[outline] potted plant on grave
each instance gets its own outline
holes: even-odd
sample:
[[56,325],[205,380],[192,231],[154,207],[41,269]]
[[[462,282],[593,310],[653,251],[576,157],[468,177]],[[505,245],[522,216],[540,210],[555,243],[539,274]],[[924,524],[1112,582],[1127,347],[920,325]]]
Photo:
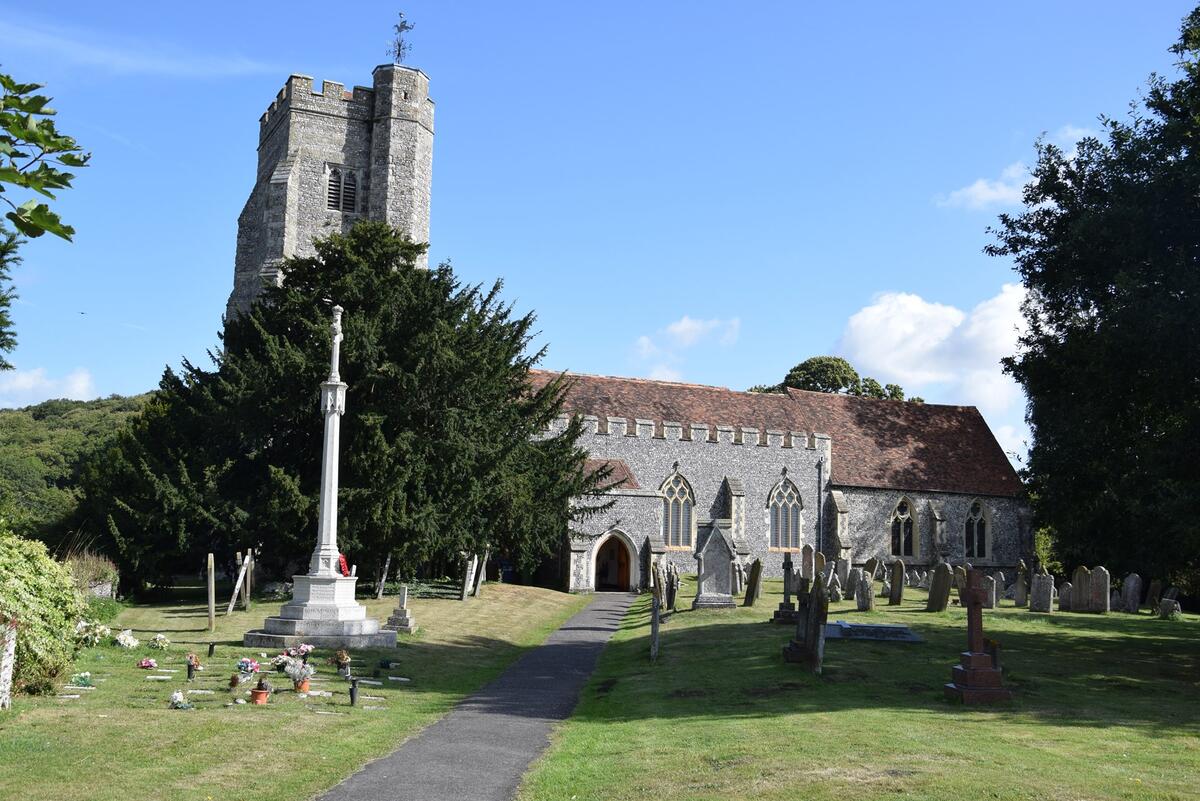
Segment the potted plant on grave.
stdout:
[[260,676],[255,687],[250,690],[251,699],[251,703],[255,705],[263,705],[267,704],[268,699],[273,690],[273,688],[265,677]]
[[298,693],[308,693],[309,689],[309,684],[311,677],[315,675],[316,671],[315,667],[309,665],[300,658],[291,657],[288,661],[283,670],[293,682],[294,690]]
[[338,674],[344,678],[349,679],[350,675],[351,659],[348,651],[344,649],[339,649],[331,658],[330,663],[336,666]]

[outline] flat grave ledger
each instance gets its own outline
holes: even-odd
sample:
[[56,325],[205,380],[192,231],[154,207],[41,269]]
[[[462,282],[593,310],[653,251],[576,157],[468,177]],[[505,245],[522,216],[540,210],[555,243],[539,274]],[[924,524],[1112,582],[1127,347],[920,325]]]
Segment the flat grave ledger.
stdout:
[[851,623],[841,620],[831,623],[827,623],[825,627],[825,639],[861,640],[876,641],[920,643],[925,641],[913,632],[908,626],[900,624],[865,624]]

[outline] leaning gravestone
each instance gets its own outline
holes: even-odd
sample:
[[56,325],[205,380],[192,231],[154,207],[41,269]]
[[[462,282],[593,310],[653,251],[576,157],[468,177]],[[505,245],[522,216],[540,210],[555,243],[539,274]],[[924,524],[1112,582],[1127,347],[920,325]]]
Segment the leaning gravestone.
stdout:
[[878,577],[878,573],[881,562],[877,557],[873,557],[864,564],[864,573],[872,582]]
[[17,636],[17,622],[13,620],[7,620],[0,624],[0,668],[0,710],[10,708],[16,657],[15,653]]
[[1111,595],[1111,581],[1109,572],[1102,566],[1098,566],[1091,572],[1090,583],[1090,596],[1088,604],[1088,611],[1095,613],[1108,613],[1110,609]]
[[854,596],[858,611],[873,611],[875,604],[873,588],[873,582],[869,580],[866,576],[861,576],[858,581],[855,587]]
[[806,665],[814,674],[820,674],[822,669],[824,642],[828,611],[829,599],[822,574],[818,574],[809,593],[798,597],[797,623],[795,636],[782,650],[786,662]]
[[835,564],[835,571],[843,588],[848,587],[849,575],[851,566],[849,560],[838,558]]
[[845,593],[847,597],[856,596],[858,585],[864,580],[864,571],[860,568],[853,568],[848,571],[847,578],[844,584]]
[[1090,611],[1091,593],[1091,581],[1092,575],[1090,570],[1083,566],[1079,566],[1075,571],[1072,577],[1072,595],[1070,603],[1072,612],[1086,612]]
[[756,601],[761,590],[762,563],[760,559],[755,559],[751,566],[745,588],[745,594],[743,602],[743,606],[752,607]]
[[463,581],[460,593],[460,601],[466,601],[470,594],[474,581],[475,572],[477,565],[477,555],[472,554],[466,561]]
[[1052,612],[1054,589],[1053,576],[1048,574],[1038,574],[1033,577],[1033,584],[1029,604],[1030,611],[1048,613]]
[[1121,610],[1131,614],[1137,614],[1139,610],[1142,587],[1141,577],[1136,573],[1131,573],[1127,575],[1122,583],[1121,600]]
[[843,597],[840,582],[835,572],[831,575],[829,587],[829,602],[840,602]]
[[891,584],[888,605],[901,605],[903,598],[906,575],[904,562],[899,558],[891,565]]
[[998,584],[995,578],[991,576],[984,576],[982,580],[982,589],[984,590],[983,603],[983,608],[991,609],[997,607],[997,598],[998,594],[997,589]]
[[954,586],[961,603],[962,594],[966,587],[967,579],[967,568],[963,566],[955,566],[953,569],[953,582]]
[[927,604],[927,611],[936,612],[944,611],[948,607],[952,577],[952,572],[947,564],[941,563],[934,568]]
[[[713,522],[695,556],[697,563],[697,592],[692,608],[734,608],[735,604],[732,598],[733,586],[733,567],[736,557],[736,550],[728,534],[717,522]],[[755,561],[756,568],[761,572],[761,562]],[[751,588],[747,588],[747,598],[751,597]]]
[[1145,600],[1145,605],[1153,612],[1157,612],[1158,608],[1158,604],[1162,593],[1162,580],[1155,579],[1150,582],[1148,591]]
[[1059,589],[1059,611],[1064,612],[1069,611],[1073,611],[1072,607],[1073,587],[1071,582],[1064,582]]

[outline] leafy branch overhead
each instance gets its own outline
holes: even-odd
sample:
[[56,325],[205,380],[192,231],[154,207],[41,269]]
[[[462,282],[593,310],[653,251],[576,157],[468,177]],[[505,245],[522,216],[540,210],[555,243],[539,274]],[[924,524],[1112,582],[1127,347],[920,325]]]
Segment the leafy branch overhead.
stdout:
[[[67,170],[86,167],[92,155],[83,151],[73,138],[59,133],[52,118],[57,113],[49,106],[50,98],[35,93],[42,85],[17,83],[10,75],[0,73],[0,199],[11,208],[5,215],[21,233],[33,238],[48,232],[70,241],[75,229],[64,223],[42,198],[56,199],[56,191],[69,188],[75,175]],[[41,197],[31,197],[21,202],[10,197],[13,188],[30,192]]]

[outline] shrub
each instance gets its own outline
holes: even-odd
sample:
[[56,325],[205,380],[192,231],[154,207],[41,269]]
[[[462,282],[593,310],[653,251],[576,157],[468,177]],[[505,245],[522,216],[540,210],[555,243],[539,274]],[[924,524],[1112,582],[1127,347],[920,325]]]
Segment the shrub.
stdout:
[[18,628],[14,688],[31,692],[45,692],[51,690],[54,680],[70,666],[75,650],[74,626],[86,610],[68,569],[50,557],[43,543],[18,538],[0,519],[0,617],[18,620]]
[[93,585],[111,582],[115,588],[119,575],[118,567],[112,560],[100,554],[86,549],[69,555],[66,559],[66,564],[69,569],[76,586],[80,593],[88,593]]

